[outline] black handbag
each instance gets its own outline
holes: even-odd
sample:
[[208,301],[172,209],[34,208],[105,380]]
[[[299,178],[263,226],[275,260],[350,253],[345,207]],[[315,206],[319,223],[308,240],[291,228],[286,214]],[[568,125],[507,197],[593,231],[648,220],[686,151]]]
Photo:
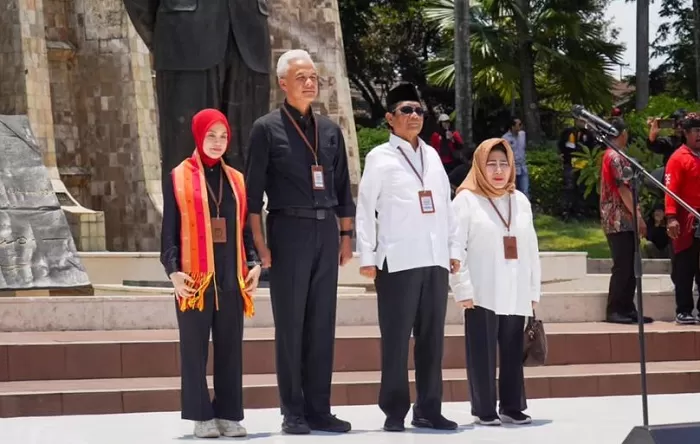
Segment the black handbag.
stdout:
[[533,317],[528,317],[524,332],[524,343],[523,366],[527,367],[544,366],[547,358],[548,350],[547,338],[542,320],[537,319],[533,309]]

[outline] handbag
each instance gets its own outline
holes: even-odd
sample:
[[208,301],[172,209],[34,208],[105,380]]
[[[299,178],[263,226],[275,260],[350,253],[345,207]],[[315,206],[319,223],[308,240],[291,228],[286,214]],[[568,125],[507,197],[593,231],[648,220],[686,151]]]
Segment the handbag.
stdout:
[[542,366],[545,365],[548,352],[547,338],[542,320],[537,319],[533,309],[533,316],[528,318],[524,333],[523,366],[528,367]]

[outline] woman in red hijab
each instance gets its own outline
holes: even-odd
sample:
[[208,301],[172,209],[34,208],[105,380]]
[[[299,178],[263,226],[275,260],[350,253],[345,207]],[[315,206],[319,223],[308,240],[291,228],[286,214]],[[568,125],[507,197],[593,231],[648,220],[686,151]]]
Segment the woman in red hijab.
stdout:
[[[202,438],[223,436],[236,437],[247,435],[240,422],[243,418],[242,391],[242,341],[244,316],[251,317],[254,313],[252,293],[256,289],[261,270],[249,230],[246,225],[247,213],[245,187],[241,173],[225,164],[222,159],[231,139],[231,130],[225,116],[217,110],[205,109],[193,116],[192,127],[196,148],[191,156],[171,171],[171,180],[164,185],[164,203],[162,233],[161,261],[174,286],[180,341],[182,418],[195,421],[194,436]],[[214,401],[210,401],[206,377],[206,370],[210,330],[212,336],[214,360]]]

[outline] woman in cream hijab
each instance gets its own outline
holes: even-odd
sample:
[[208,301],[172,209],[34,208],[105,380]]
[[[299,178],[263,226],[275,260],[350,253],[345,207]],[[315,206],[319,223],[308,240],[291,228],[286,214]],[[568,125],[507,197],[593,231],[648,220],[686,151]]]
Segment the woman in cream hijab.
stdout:
[[[472,413],[478,425],[499,425],[503,422],[528,425],[532,419],[522,411],[526,410],[523,369],[523,334],[526,317],[532,316],[534,307],[540,297],[540,267],[538,245],[530,202],[525,195],[515,189],[516,173],[512,149],[506,140],[494,138],[484,141],[475,151],[472,169],[460,187],[452,203],[459,223],[463,245],[462,270],[450,276],[450,284],[457,302],[464,310],[467,371],[471,397]],[[496,412],[496,352],[499,348],[500,367],[498,387],[500,406]]]

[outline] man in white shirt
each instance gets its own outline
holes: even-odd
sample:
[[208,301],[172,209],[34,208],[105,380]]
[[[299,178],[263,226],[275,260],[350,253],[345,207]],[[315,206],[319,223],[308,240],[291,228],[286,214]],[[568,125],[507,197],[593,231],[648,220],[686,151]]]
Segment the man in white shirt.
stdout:
[[450,204],[450,184],[437,152],[418,137],[423,125],[424,112],[415,87],[409,84],[402,84],[391,90],[387,97],[387,120],[391,129],[390,142],[375,147],[367,156],[359,190],[356,218],[357,241],[362,275],[375,281],[378,303],[378,315],[381,334],[382,372],[379,405],[386,415],[384,431],[405,431],[404,421],[410,407],[410,398],[407,363],[411,330],[415,339],[415,357],[417,399],[413,409],[412,424],[416,427],[450,430],[457,429],[457,424],[441,415],[443,343],[449,273],[458,272],[460,254],[457,222]]
[[510,144],[514,154],[516,171],[516,189],[524,194],[529,200],[529,175],[526,160],[526,134],[522,127],[522,121],[518,118],[513,118],[510,122],[510,128],[502,137]]

